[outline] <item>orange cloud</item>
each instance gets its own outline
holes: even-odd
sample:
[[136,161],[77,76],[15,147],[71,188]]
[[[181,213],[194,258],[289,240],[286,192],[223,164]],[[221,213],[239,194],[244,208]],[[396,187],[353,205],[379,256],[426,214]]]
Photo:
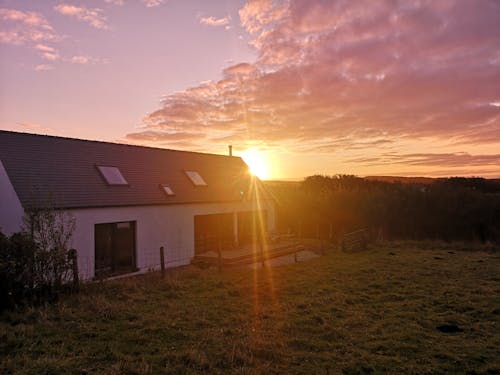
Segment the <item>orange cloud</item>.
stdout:
[[[221,80],[204,84],[165,97],[160,108],[145,117],[145,132],[155,132],[155,139],[168,142],[171,133],[184,133],[183,142],[193,149],[221,149],[222,145],[231,142],[245,147],[250,144],[285,152],[299,152],[305,155],[323,155],[339,165],[357,159],[360,164],[383,166],[388,159],[373,156],[390,152],[410,167],[435,166],[441,163],[443,168],[452,164],[474,167],[500,165],[496,153],[490,158],[477,152],[480,145],[500,149],[500,106],[490,104],[500,102],[500,24],[496,16],[500,13],[500,3],[492,1],[477,2],[455,1],[440,2],[376,1],[346,1],[330,2],[303,0],[277,1],[248,1],[240,11],[241,25],[254,36],[251,43],[258,55],[256,62],[237,64],[225,69]],[[408,157],[407,146],[440,144],[446,157]],[[413,154],[431,154],[427,151]]]
[[34,123],[28,123],[24,122],[22,123],[17,123],[16,125],[20,130],[24,131],[28,131],[34,133],[46,134],[50,134],[54,132],[54,128],[46,127],[42,125]]

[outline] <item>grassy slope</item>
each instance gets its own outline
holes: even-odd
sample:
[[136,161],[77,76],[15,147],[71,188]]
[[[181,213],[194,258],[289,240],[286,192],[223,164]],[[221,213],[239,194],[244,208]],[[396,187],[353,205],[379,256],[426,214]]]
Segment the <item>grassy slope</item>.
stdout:
[[[261,270],[241,269],[226,270],[221,275],[213,269],[202,270],[192,267],[171,271],[164,281],[157,274],[86,286],[83,294],[68,297],[55,306],[5,314],[0,322],[0,373],[195,373],[199,372],[264,373],[368,373],[372,372],[407,373],[444,373],[455,372],[500,373],[500,253],[456,251],[409,243],[382,244],[365,252],[346,254],[337,252],[303,263]],[[440,324],[456,324],[464,330],[460,333],[444,334],[435,329]]]

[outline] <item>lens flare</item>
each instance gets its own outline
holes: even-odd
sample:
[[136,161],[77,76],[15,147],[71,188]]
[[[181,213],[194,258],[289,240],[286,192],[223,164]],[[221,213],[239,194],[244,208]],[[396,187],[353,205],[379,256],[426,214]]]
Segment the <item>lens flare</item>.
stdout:
[[253,149],[249,149],[242,153],[241,155],[243,159],[249,167],[251,173],[256,176],[260,179],[266,179],[270,177],[270,170],[268,161],[263,153]]

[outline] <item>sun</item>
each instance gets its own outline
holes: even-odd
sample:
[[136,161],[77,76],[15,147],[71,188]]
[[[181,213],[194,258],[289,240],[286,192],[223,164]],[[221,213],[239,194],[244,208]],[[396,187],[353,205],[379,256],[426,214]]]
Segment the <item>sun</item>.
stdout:
[[245,162],[249,167],[251,173],[256,176],[260,179],[267,179],[270,175],[269,164],[265,157],[263,153],[258,151],[254,149],[249,149],[244,151],[241,156]]

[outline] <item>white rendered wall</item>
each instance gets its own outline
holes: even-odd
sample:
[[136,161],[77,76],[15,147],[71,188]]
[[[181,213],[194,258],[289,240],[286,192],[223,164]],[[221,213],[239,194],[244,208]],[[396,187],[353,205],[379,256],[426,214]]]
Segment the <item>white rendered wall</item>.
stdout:
[[24,210],[23,209],[16,193],[12,185],[4,167],[0,160],[0,231],[6,235],[11,235],[12,233],[20,231],[23,221]]
[[[136,221],[136,265],[139,270],[158,269],[160,265],[160,257],[159,250],[160,246],[164,246],[166,267],[171,267],[188,264],[194,255],[194,216],[199,215],[221,213],[229,213],[237,211],[248,211],[258,209],[247,201],[235,203],[187,204],[156,206],[120,207],[85,209],[81,209],[69,211],[76,220],[76,227],[72,240],[71,246],[77,250],[80,278],[87,279],[94,277],[94,257],[95,253],[94,244],[94,224],[132,221]],[[273,230],[275,226],[274,203],[265,200],[260,208],[267,211],[268,230]]]

